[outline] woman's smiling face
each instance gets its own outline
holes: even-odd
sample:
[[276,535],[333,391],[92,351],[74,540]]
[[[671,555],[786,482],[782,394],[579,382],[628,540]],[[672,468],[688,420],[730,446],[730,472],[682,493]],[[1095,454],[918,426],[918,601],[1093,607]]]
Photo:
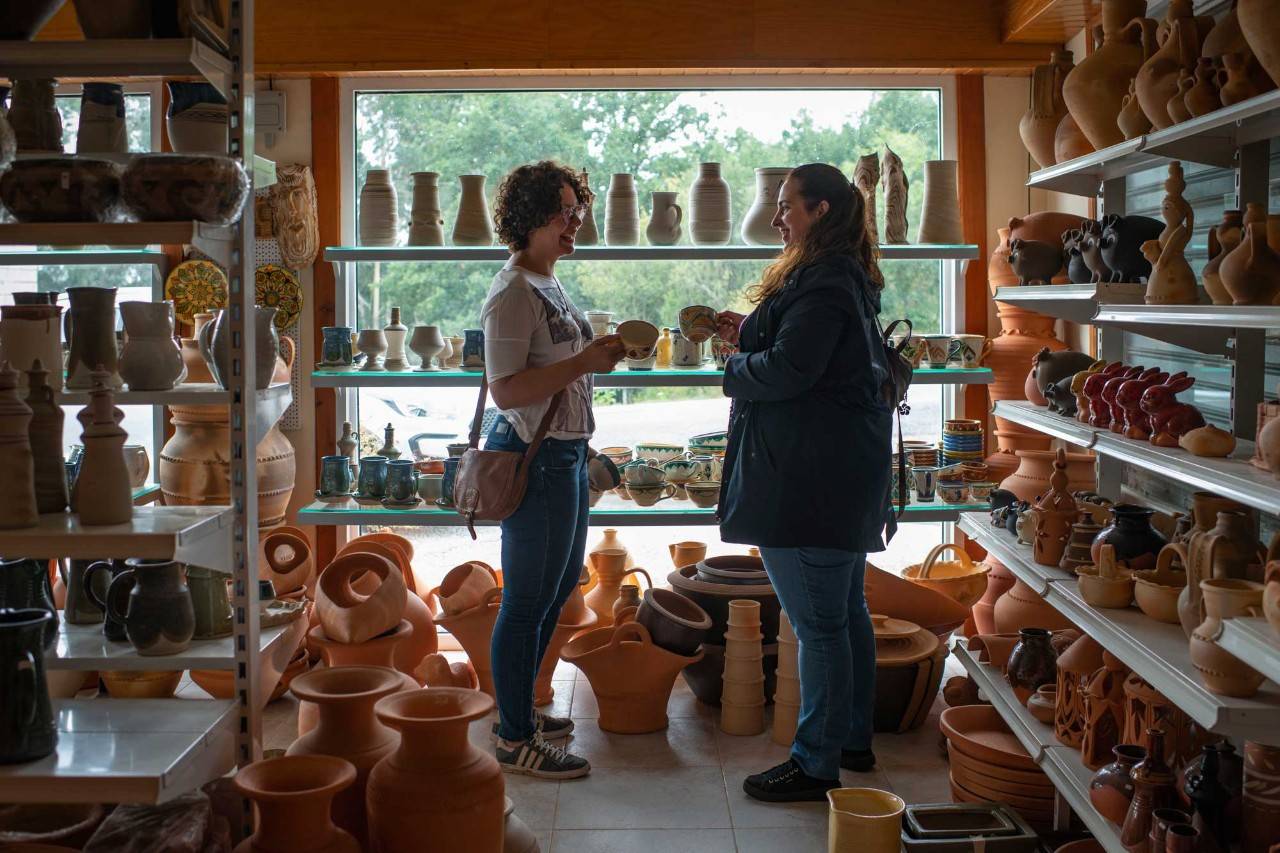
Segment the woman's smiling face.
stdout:
[[798,183],[792,178],[788,178],[780,188],[777,204],[777,210],[771,224],[780,231],[784,245],[801,242],[814,222],[827,212],[829,207],[825,199],[811,210],[807,208],[804,199],[800,193]]

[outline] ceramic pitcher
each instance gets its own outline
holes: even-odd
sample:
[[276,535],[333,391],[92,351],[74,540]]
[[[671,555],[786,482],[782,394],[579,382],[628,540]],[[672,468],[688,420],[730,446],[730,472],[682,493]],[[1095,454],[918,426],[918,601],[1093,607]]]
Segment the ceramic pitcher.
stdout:
[[0,695],[5,697],[0,704],[0,764],[33,761],[54,752],[58,739],[45,674],[43,636],[54,622],[54,617],[46,610],[27,608],[12,610],[0,609]]
[[[188,649],[195,630],[195,615],[190,590],[187,584],[184,564],[167,560],[130,559],[126,561],[128,568],[112,580],[108,591],[107,604],[112,616],[123,621],[128,639],[141,656],[156,656],[178,654]],[[116,590],[131,581],[133,585],[123,610]]]
[[1191,660],[1205,685],[1213,693],[1244,699],[1255,694],[1265,679],[1262,675],[1217,645],[1216,640],[1222,630],[1222,620],[1227,618],[1262,615],[1263,585],[1252,581],[1230,578],[1202,580],[1200,584],[1206,618],[1193,630],[1190,640]]
[[643,568],[625,569],[627,552],[620,549],[602,549],[590,555],[591,566],[597,580],[596,586],[586,595],[586,605],[597,614],[601,626],[613,624],[613,606],[618,597],[623,579],[632,574],[643,575],[651,588],[652,580]]
[[227,591],[228,575],[198,566],[187,566],[186,574],[194,615],[194,630],[193,639],[201,640],[228,636],[232,633],[233,615]]
[[[92,602],[104,612],[103,633],[107,640],[115,642],[124,642],[128,640],[123,620],[116,617],[107,603],[111,590],[111,581],[128,570],[124,560],[106,560],[92,563],[84,573],[85,591]],[[128,598],[133,585],[133,576],[130,574],[128,581],[115,588],[115,594],[121,600],[114,611],[122,613],[127,609]]]
[[[105,596],[109,578],[101,575],[89,575],[88,572],[94,561],[73,559],[68,561],[69,567],[64,564],[59,564],[59,570],[63,577],[66,587],[66,601],[63,609],[64,617],[69,624],[98,624],[104,621],[104,609],[97,603]],[[90,580],[97,581],[97,588],[90,595],[89,584]]]
[[51,647],[56,639],[58,623],[58,618],[47,561],[27,558],[18,558],[7,560],[0,558],[0,609],[36,609],[50,612],[52,619],[42,625],[44,649]]
[[127,337],[120,355],[119,367],[121,376],[131,390],[169,390],[186,378],[186,370],[181,353],[174,339],[174,314],[173,303],[168,301],[156,302],[126,301],[119,306]]
[[677,193],[672,192],[652,192],[651,197],[651,219],[645,234],[650,245],[672,245],[679,242],[682,233],[681,224],[683,217],[683,210],[676,202]]
[[790,172],[790,168],[765,167],[755,169],[755,180],[756,196],[741,225],[741,238],[749,245],[781,245],[781,233],[772,225],[781,188]]
[[[261,390],[269,387],[279,352],[279,339],[273,322],[278,309],[259,306],[255,308],[254,324],[255,342],[254,388]],[[218,311],[214,321],[202,328],[199,337],[201,353],[205,359],[213,376],[221,387],[228,388],[227,380],[230,376],[230,325],[227,311]]]
[[[17,304],[0,306],[0,360],[7,361],[18,371],[27,371],[38,358],[50,371],[48,378],[50,387],[56,392],[63,388],[62,370],[56,368],[62,366],[63,360],[60,315],[62,310],[59,306],[46,304]],[[27,377],[24,372],[19,379],[20,388],[26,384]]]
[[70,344],[70,353],[67,363],[67,387],[73,389],[88,389],[93,385],[92,372],[99,364],[110,373],[110,386],[118,391],[123,385],[122,379],[117,370],[117,352],[115,332],[115,309],[116,289],[99,287],[72,287],[67,290],[70,307],[66,322]]
[[1178,544],[1170,546],[1176,550],[1187,572],[1187,585],[1180,594],[1178,601],[1179,619],[1188,638],[1205,617],[1201,582],[1212,579],[1244,578],[1251,565],[1262,563],[1265,558],[1261,545],[1255,540],[1250,516],[1243,512],[1223,511],[1217,513],[1217,523],[1210,531],[1192,534],[1185,546]]

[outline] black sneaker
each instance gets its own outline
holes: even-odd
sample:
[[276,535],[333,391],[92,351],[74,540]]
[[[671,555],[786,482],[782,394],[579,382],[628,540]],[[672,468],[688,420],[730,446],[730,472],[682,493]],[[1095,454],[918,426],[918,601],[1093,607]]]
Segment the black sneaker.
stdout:
[[532,737],[512,748],[507,748],[501,740],[496,746],[495,755],[504,772],[561,780],[583,777],[589,774],[590,766],[587,761],[547,742],[540,733],[535,733]]
[[792,758],[768,771],[747,777],[743,784],[743,789],[750,797],[767,802],[802,802],[813,801],[826,802],[826,791],[842,786],[839,780],[821,780],[807,775]]
[[842,750],[840,764],[841,768],[856,772],[870,772],[876,766],[876,759],[873,750]]
[[[555,740],[568,737],[574,729],[575,723],[569,718],[561,718],[545,714],[535,709],[534,713],[535,721],[535,731],[542,734],[546,740]],[[496,739],[499,735],[499,722],[494,722],[491,727],[491,735]]]

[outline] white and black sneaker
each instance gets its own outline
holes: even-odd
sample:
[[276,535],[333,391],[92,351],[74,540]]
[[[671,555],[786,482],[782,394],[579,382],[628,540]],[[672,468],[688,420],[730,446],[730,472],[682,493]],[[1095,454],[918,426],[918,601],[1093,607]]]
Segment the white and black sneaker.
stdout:
[[500,739],[495,748],[496,757],[504,772],[526,775],[542,778],[563,780],[583,777],[589,774],[590,766],[587,761],[547,742],[542,733],[536,733],[530,738],[510,748]]
[[[535,709],[534,714],[535,732],[539,733],[547,740],[556,740],[568,737],[574,729],[574,723],[569,717],[562,718],[549,715]],[[491,735],[496,739],[499,735],[499,722],[495,721],[491,727]]]

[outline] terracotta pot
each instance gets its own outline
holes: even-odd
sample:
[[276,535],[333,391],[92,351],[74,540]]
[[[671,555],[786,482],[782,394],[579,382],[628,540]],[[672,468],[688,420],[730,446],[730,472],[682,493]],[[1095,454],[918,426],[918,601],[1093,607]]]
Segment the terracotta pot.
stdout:
[[553,699],[555,694],[553,683],[556,666],[560,659],[560,653],[564,646],[572,637],[595,628],[597,624],[597,618],[594,611],[584,608],[582,614],[574,621],[567,620],[563,610],[539,666],[534,685],[534,705],[539,707],[549,704]]
[[[358,644],[389,631],[400,622],[405,610],[407,595],[402,573],[390,560],[368,552],[358,552],[336,557],[321,574],[317,584],[315,610],[327,637],[338,642]],[[366,572],[376,575],[382,581],[370,595],[364,597],[352,587],[353,580]]]
[[997,228],[998,243],[991,256],[988,263],[988,282],[994,296],[997,288],[1007,286],[1014,286],[1018,284],[1018,276],[1012,269],[1009,261],[1010,255],[1010,231],[1009,227]]
[[1211,692],[1232,697],[1247,698],[1255,694],[1264,680],[1263,676],[1217,645],[1215,639],[1222,629],[1221,619],[1239,616],[1256,615],[1262,604],[1262,584],[1233,578],[1212,578],[1200,581],[1206,617],[1192,632],[1190,640],[1191,659],[1202,680]]
[[[337,552],[339,557],[352,553],[369,553],[396,563],[408,589],[403,616],[413,626],[413,634],[395,649],[395,668],[405,673],[413,674],[421,682],[421,678],[415,674],[424,657],[438,650],[438,638],[430,605],[413,590],[414,579],[411,563],[412,546],[405,542],[402,546],[394,540],[402,538],[394,534],[376,533],[364,535],[350,542]],[[378,591],[378,578],[370,572],[353,580],[352,587],[359,595],[371,595]]]
[[625,734],[635,734],[662,730],[668,726],[666,707],[677,674],[684,668],[702,659],[703,652],[690,656],[676,655],[654,645],[647,630],[638,623],[629,622],[615,627],[598,628],[571,640],[561,652],[561,657],[583,671],[591,685],[600,709],[599,725],[602,730]]
[[1062,88],[1065,77],[1074,68],[1071,51],[1053,51],[1049,64],[1038,66],[1034,69],[1032,79],[1031,105],[1020,121],[1019,132],[1025,147],[1040,167],[1045,168],[1055,164],[1054,142],[1058,126],[1068,113],[1062,95]]
[[1118,504],[1113,507],[1114,521],[1096,536],[1091,547],[1091,556],[1095,564],[1099,562],[1102,545],[1111,545],[1115,550],[1115,558],[1126,563],[1131,571],[1142,571],[1154,569],[1159,552],[1167,543],[1167,539],[1151,526],[1154,509],[1130,504]]
[[356,777],[356,769],[344,759],[323,755],[281,757],[255,762],[241,769],[234,778],[236,789],[257,804],[258,821],[256,833],[235,848],[235,853],[270,853],[287,850],[303,853],[361,853],[361,844],[348,832],[335,826],[330,819],[330,807],[335,795],[352,785]]
[[712,618],[712,626],[703,642],[722,646],[728,624],[729,602],[733,600],[751,600],[760,602],[761,631],[764,645],[769,645],[777,641],[781,608],[775,591],[770,583],[752,584],[737,584],[709,583],[698,578],[698,566],[685,566],[668,574],[667,581],[674,591],[691,599]]
[[1020,632],[1020,638],[1010,655],[1006,675],[1018,699],[1025,705],[1030,696],[1041,686],[1051,684],[1056,686],[1057,672],[1055,664],[1057,656],[1049,642],[1050,631],[1040,628],[1023,628]]
[[1090,783],[1089,793],[1091,803],[1104,818],[1118,825],[1124,821],[1134,794],[1134,787],[1132,777],[1133,768],[1146,757],[1146,750],[1138,745],[1123,744],[1113,748],[1115,761],[1105,766],[1095,773]]
[[1064,163],[1077,158],[1087,156],[1096,150],[1081,130],[1073,116],[1069,112],[1059,124],[1054,141],[1054,154],[1058,163]]
[[1165,129],[1181,119],[1171,115],[1168,105],[1178,92],[1185,71],[1194,67],[1200,55],[1200,43],[1214,23],[1211,16],[1194,17],[1191,0],[1176,0],[1169,5],[1165,21],[1160,24],[1162,38],[1157,48],[1152,51],[1135,76],[1135,88],[1144,112],[1156,129]]
[[309,642],[319,649],[324,662],[329,666],[368,665],[394,668],[394,654],[397,646],[408,639],[413,629],[408,621],[402,619],[394,631],[381,634],[363,642],[354,644],[340,642],[327,637],[321,624],[310,628],[307,635]]
[[1280,787],[1277,783],[1280,778],[1280,748],[1246,740],[1244,748],[1244,793],[1241,850],[1245,853],[1265,853],[1280,836]]
[[333,822],[363,842],[367,837],[365,793],[369,773],[375,764],[395,749],[399,741],[398,735],[375,719],[373,709],[377,701],[403,689],[399,672],[383,667],[350,666],[321,669],[294,678],[292,689],[299,700],[313,703],[318,710],[316,727],[296,740],[287,750],[286,755],[327,755],[345,759],[354,766],[356,773],[354,783],[334,798],[332,812]]
[[[1020,500],[1034,501],[1048,488],[1056,452],[1052,451],[1020,450],[1016,454],[1020,460],[1019,469],[1001,482],[1000,488],[1013,492]],[[1091,454],[1066,453],[1068,482],[1067,491],[1093,491],[1096,486],[1094,466],[1095,459]]]
[[[989,556],[984,562],[989,567],[987,587],[981,599],[972,606],[972,615],[978,634],[996,633],[994,612],[997,601],[1014,585],[1016,578],[1003,564]],[[905,615],[900,618],[910,618]]]
[[1276,18],[1273,7],[1264,0],[1240,0],[1236,10],[1241,31],[1261,66],[1273,81],[1280,80],[1280,22]]
[[1078,64],[1064,80],[1063,94],[1068,110],[1095,149],[1100,149],[1122,142],[1123,138],[1116,121],[1121,109],[1121,102],[1128,84],[1148,57],[1153,46],[1154,34],[1128,25],[1136,18],[1141,18],[1146,12],[1146,0],[1102,0],[1103,44]]
[[[1063,234],[1081,226],[1084,217],[1073,214],[1049,211],[1031,213],[1024,216],[1011,217],[1008,223],[1010,234],[1010,242],[1017,239],[1048,244],[1059,248],[1063,247]],[[1052,283],[1069,283],[1064,259],[1063,266],[1053,278]]]
[[622,581],[625,577],[632,574],[643,575],[651,589],[653,581],[644,569],[627,569],[625,565],[628,555],[626,551],[619,549],[602,549],[590,554],[591,567],[597,581],[595,587],[586,594],[585,600],[588,607],[597,614],[599,625],[610,625],[614,623],[613,606],[617,600]]
[[421,669],[426,685],[432,687],[454,687],[479,690],[479,684],[475,671],[468,660],[450,663],[444,655],[436,653],[427,656],[424,660]]
[[991,705],[970,705],[943,710],[940,720],[940,727],[951,749],[957,750],[970,757],[998,767],[1016,770],[1040,772],[1038,766]]
[[487,715],[495,706],[492,698],[479,692],[454,688],[430,688],[381,698],[374,709],[379,722],[401,732],[400,746],[376,765],[368,777],[367,800],[371,848],[386,853],[417,853],[426,849],[474,851],[478,853],[502,853],[505,804],[502,771],[490,751],[476,748],[468,741],[468,724]]
[[1070,622],[1021,580],[1017,579],[1013,587],[997,601],[994,612],[996,626],[998,633],[1012,633],[1020,631],[1024,627],[1040,627],[1052,630],[1064,629],[1073,627]]
[[643,603],[638,608],[635,620],[647,628],[656,646],[682,656],[690,656],[696,653],[712,623],[711,618],[693,601],[672,591],[652,588],[645,591]]
[[169,698],[173,696],[181,680],[182,671],[113,671],[105,670],[99,672],[109,696],[113,698]]
[[1225,289],[1236,305],[1270,305],[1280,289],[1280,255],[1268,245],[1265,226],[1261,223],[1246,219],[1244,240],[1219,264],[1218,274]]
[[500,606],[502,593],[500,587],[489,590],[480,604],[463,612],[452,615],[443,615],[437,620],[439,625],[454,636],[466,651],[479,680],[480,688],[485,694],[494,695],[491,659],[491,639]]

